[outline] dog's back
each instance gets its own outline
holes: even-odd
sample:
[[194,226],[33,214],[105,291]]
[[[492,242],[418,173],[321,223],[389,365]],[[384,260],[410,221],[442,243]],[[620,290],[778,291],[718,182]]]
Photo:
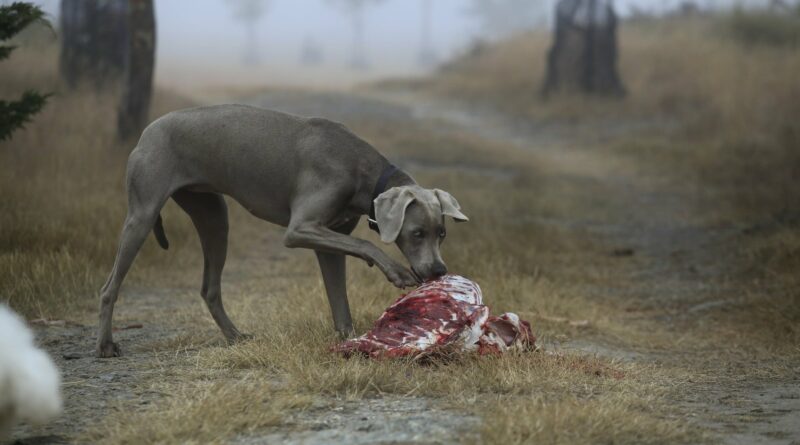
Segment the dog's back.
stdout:
[[358,176],[361,163],[383,157],[369,145],[340,124],[322,118],[307,118],[246,105],[220,105],[192,108],[169,113],[151,124],[144,132],[136,148],[131,154],[128,167],[128,182],[169,181],[162,189],[222,193],[232,197],[261,218],[285,226],[290,216],[291,200],[296,194],[298,182],[309,177],[329,178],[328,186],[335,186],[338,179],[351,185]]

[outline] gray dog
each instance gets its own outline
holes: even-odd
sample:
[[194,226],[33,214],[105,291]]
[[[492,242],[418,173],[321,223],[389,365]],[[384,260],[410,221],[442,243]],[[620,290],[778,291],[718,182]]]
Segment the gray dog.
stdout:
[[[243,337],[228,317],[221,302],[221,275],[226,257],[228,228],[227,209],[222,194],[232,197],[256,217],[288,228],[283,241],[288,248],[310,248],[316,252],[337,332],[347,335],[353,330],[346,292],[345,255],[352,255],[380,268],[390,282],[401,289],[447,273],[438,248],[445,236],[444,215],[466,222],[456,200],[445,191],[420,188],[410,176],[394,167],[370,145],[339,124],[322,118],[305,118],[248,106],[225,105],[194,108],[170,113],[151,124],[142,135],[127,164],[128,211],[111,275],[101,290],[100,319],[96,353],[100,357],[118,356],[121,352],[112,339],[112,313],[122,281],[151,229],[164,249],[168,247],[159,212],[170,197],[189,214],[199,234],[205,261],[201,294],[215,321],[230,343]],[[411,265],[408,270],[370,242],[349,236],[362,215],[369,214],[370,225],[386,244],[395,242]]]

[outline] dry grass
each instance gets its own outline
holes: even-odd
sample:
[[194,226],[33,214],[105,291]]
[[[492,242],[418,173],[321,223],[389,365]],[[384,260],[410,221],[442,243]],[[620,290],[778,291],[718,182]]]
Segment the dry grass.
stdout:
[[685,420],[661,417],[664,410],[658,397],[644,396],[638,393],[632,394],[622,391],[586,398],[569,397],[555,402],[536,395],[511,399],[500,399],[484,408],[488,413],[482,432],[482,439],[487,443],[520,444],[591,444],[604,443],[627,444],[700,443],[709,439],[687,427]]
[[411,84],[426,91],[484,104],[515,115],[526,115],[536,120],[547,119],[577,121],[650,121],[680,124],[680,132],[668,134],[670,140],[665,142],[663,133],[648,134],[641,140],[627,138],[623,143],[633,152],[645,152],[642,158],[660,162],[667,160],[691,169],[721,188],[734,188],[725,196],[747,215],[791,208],[798,197],[793,180],[800,166],[795,148],[800,137],[800,81],[795,74],[800,70],[800,51],[790,48],[763,46],[743,46],[720,35],[720,23],[706,18],[623,23],[620,29],[620,73],[630,94],[622,101],[576,97],[563,97],[544,102],[536,95],[543,78],[545,57],[550,37],[541,33],[530,33],[489,47],[451,63],[436,76]]
[[796,48],[800,47],[800,7],[796,6],[792,9],[781,11],[776,10],[754,11],[734,10],[723,23],[722,30],[730,37],[745,45],[759,46],[760,45]]
[[[55,64],[57,58],[53,45],[37,49],[18,50],[10,61],[0,65],[0,96],[10,97],[27,87],[56,93],[45,108],[26,129],[16,133],[11,141],[0,144],[0,163],[6,167],[0,178],[0,192],[4,198],[0,201],[0,297],[28,317],[62,317],[78,314],[95,306],[94,297],[108,272],[126,209],[123,178],[125,161],[130,147],[120,146],[115,140],[113,131],[114,101],[111,94],[96,94],[86,91],[68,92],[58,83]],[[191,102],[159,90],[155,96],[154,115],[185,106]],[[142,255],[156,268],[168,261],[149,242]],[[180,245],[194,235],[188,229],[170,234]]]
[[[796,112],[797,78],[793,75],[800,61],[797,50],[769,47],[744,47],[719,35],[720,22],[707,19],[666,19],[622,24],[619,31],[620,56],[619,69],[629,95],[622,101],[569,95],[544,102],[538,94],[544,78],[546,54],[552,37],[545,32],[532,32],[483,47],[449,63],[435,76],[410,82],[403,80],[381,82],[377,85],[390,88],[395,85],[405,88],[411,85],[426,91],[491,106],[497,110],[539,118],[582,120],[604,118],[636,117],[678,119],[706,136],[721,128],[746,132],[756,126],[766,129],[781,128],[794,123],[785,112]],[[764,114],[768,110],[782,110],[783,115]]]
[[[233,319],[256,339],[233,347],[208,345],[203,339],[180,337],[174,342],[151,345],[155,350],[199,349],[187,379],[208,378],[248,372],[281,382],[281,394],[350,399],[388,395],[427,397],[447,401],[447,405],[485,417],[484,441],[500,440],[497,423],[504,425],[502,407],[546,412],[534,422],[520,422],[513,431],[525,438],[542,438],[568,425],[572,433],[549,436],[558,444],[573,440],[634,442],[656,431],[661,442],[699,441],[705,436],[693,426],[671,420],[666,404],[676,379],[653,367],[626,365],[602,359],[568,354],[513,354],[500,357],[465,357],[425,364],[400,360],[393,361],[349,360],[330,354],[327,349],[335,340],[317,268],[308,252],[296,252],[283,261],[264,263],[260,259],[247,264],[247,280],[230,288],[226,300]],[[476,177],[425,173],[419,180],[453,186],[474,222],[453,228],[444,250],[452,268],[479,281],[493,309],[591,320],[590,331],[615,322],[600,314],[609,312],[608,306],[586,300],[580,293],[588,283],[606,283],[609,273],[590,252],[604,249],[573,233],[555,229],[539,232],[511,225],[505,214],[524,202],[538,210],[557,195],[544,194],[536,182],[521,182],[514,193],[487,193],[504,188],[504,179],[476,186]],[[90,437],[107,437],[108,443],[124,443],[139,434],[157,441],[176,442],[221,438],[269,425],[245,416],[237,418],[235,430],[215,423],[195,433],[169,427],[184,410],[201,418],[216,419],[217,409],[200,410],[206,405],[196,403],[195,389],[185,392],[186,379],[178,379],[163,391],[174,394],[136,416],[113,415],[99,428],[90,430]],[[357,331],[364,331],[397,293],[372,269],[350,260],[350,299]],[[200,305],[179,312],[160,315],[181,326],[203,325],[214,331]],[[260,227],[250,224],[242,209],[234,207],[234,245],[252,238]],[[573,336],[578,329],[554,322],[535,323],[537,334],[544,338]],[[446,140],[449,150],[476,149]],[[227,396],[212,394],[224,406],[233,401]],[[576,419],[571,407],[588,405]],[[387,151],[402,149],[386,137]],[[641,403],[651,404],[646,411],[635,408]],[[363,227],[357,236],[372,237]],[[517,236],[515,244],[508,241],[506,236]],[[567,284],[580,276],[580,284]],[[542,271],[543,264],[553,271]]]
[[[651,366],[624,364],[599,358],[559,353],[510,354],[499,357],[456,357],[423,363],[410,360],[377,361],[359,358],[347,359],[330,354],[327,348],[336,341],[327,311],[315,310],[326,305],[319,280],[289,283],[272,279],[269,286],[288,287],[278,297],[281,304],[270,304],[271,295],[244,293],[233,308],[236,318],[256,337],[252,341],[231,347],[212,347],[201,350],[196,358],[200,368],[232,372],[255,371],[277,376],[291,393],[312,394],[348,399],[390,395],[424,397],[442,400],[446,405],[484,418],[482,440],[486,443],[511,442],[580,443],[679,443],[704,441],[705,435],[689,421],[677,421],[667,402],[675,395],[684,371],[672,374]],[[486,295],[494,309],[511,308],[536,304],[562,314],[594,317],[573,297],[562,300],[540,288],[536,281],[518,282],[488,277],[478,281],[492,285],[505,281],[504,287],[486,287]],[[395,292],[374,281],[374,271],[356,266],[351,298],[357,330],[362,331],[368,327]],[[549,335],[568,334],[569,330],[560,326],[544,326],[535,323],[537,332]],[[289,263],[285,268],[296,271],[303,265]]]
[[[425,364],[400,360],[389,361],[349,360],[329,354],[328,349],[335,341],[324,295],[313,261],[306,254],[272,266],[271,276],[257,279],[237,296],[231,310],[246,331],[255,334],[255,340],[232,347],[213,347],[200,350],[197,363],[204,369],[265,371],[278,376],[292,392],[352,399],[390,394],[436,398],[486,418],[484,439],[493,442],[501,439],[494,423],[499,421],[498,397],[504,406],[549,412],[536,422],[520,422],[515,429],[522,437],[541,438],[569,424],[572,434],[550,436],[559,444],[581,436],[586,442],[619,440],[635,443],[655,430],[659,442],[700,441],[704,436],[693,425],[669,419],[668,399],[675,396],[675,376],[660,372],[657,368],[621,364],[602,359],[575,355],[523,354],[492,358],[465,357]],[[618,278],[614,262],[604,253],[609,249],[577,230],[518,223],[526,214],[559,219],[580,210],[594,212],[590,197],[553,183],[560,181],[535,170],[535,159],[509,151],[507,147],[472,138],[437,136],[438,151],[407,145],[410,139],[415,142],[425,139],[424,129],[390,131],[382,126],[360,124],[359,133],[381,141],[383,150],[393,156],[405,155],[420,156],[430,162],[482,148],[492,150],[496,157],[512,164],[518,179],[431,172],[417,174],[419,181],[455,190],[472,223],[453,227],[443,250],[451,268],[479,282],[493,311],[513,310],[533,319],[536,332],[544,343],[577,335],[605,337],[610,332],[625,332],[634,344],[643,336],[614,315],[621,311],[608,301],[594,301],[586,296],[587,288],[612,286]],[[350,299],[357,331],[363,332],[397,294],[374,270],[350,260]],[[536,318],[540,316],[591,320],[587,329]],[[593,407],[574,420],[568,408],[584,401]],[[643,399],[653,402],[648,410],[634,410]],[[665,333],[650,325],[648,334],[665,338]],[[361,227],[355,235],[375,239]],[[477,165],[491,165],[488,160],[476,160]]]
[[117,444],[166,443],[197,444],[215,444],[228,443],[231,438],[241,434],[247,434],[259,429],[280,425],[290,411],[307,407],[311,398],[279,390],[269,383],[269,377],[262,375],[241,376],[238,380],[199,381],[177,385],[154,385],[149,391],[160,391],[170,395],[154,408],[131,412],[129,407],[122,405],[112,409],[102,423],[87,433],[81,440],[90,443]]
[[[429,364],[401,361],[346,360],[327,352],[335,339],[318,271],[311,252],[284,252],[278,230],[257,221],[237,206],[231,206],[231,265],[226,270],[225,301],[233,319],[256,339],[233,347],[221,347],[200,332],[217,332],[200,302],[175,311],[154,311],[150,322],[186,330],[184,335],[139,346],[153,353],[169,378],[157,373],[134,391],[157,391],[164,394],[156,403],[129,412],[134,402],[124,402],[99,425],[86,432],[85,440],[113,443],[156,442],[168,443],[217,442],[283,422],[282,414],[306,406],[313,397],[354,399],[385,394],[428,396],[484,417],[483,440],[488,443],[679,443],[704,441],[708,437],[672,403],[692,388],[685,375],[713,368],[713,363],[677,365],[665,368],[569,354],[513,354],[501,357],[465,357]],[[598,296],[626,290],[627,269],[607,254],[612,247],[580,228],[544,221],[603,220],[613,211],[597,200],[596,191],[568,175],[548,171],[537,156],[463,134],[437,132],[422,126],[363,121],[351,126],[392,158],[417,160],[432,168],[414,174],[420,182],[452,191],[472,221],[452,228],[443,249],[450,269],[478,281],[493,312],[514,311],[532,319],[537,336],[553,350],[557,342],[576,337],[675,354],[684,347],[700,354],[713,346],[727,360],[730,349],[756,355],[765,341],[779,342],[779,352],[797,344],[796,318],[783,302],[755,289],[747,304],[761,303],[762,314],[736,311],[710,323],[711,328],[725,332],[727,344],[720,345],[716,336],[704,336],[709,343],[692,343],[700,330],[677,334],[666,327],[628,314],[624,302]],[[122,178],[126,147],[116,147],[111,134],[112,99],[104,95],[58,94],[31,126],[0,147],[0,163],[11,166],[0,177],[0,297],[28,316],[94,317],[96,292],[109,269],[125,208]],[[661,40],[640,30],[641,41],[624,34],[623,76],[632,92],[628,102],[611,107],[618,117],[640,109],[657,115],[702,116],[688,120],[685,142],[719,149],[718,140],[694,131],[720,108],[729,111],[709,128],[724,128],[732,139],[742,133],[733,123],[750,122],[730,110],[755,98],[756,84],[741,88],[743,97],[722,94],[708,73],[696,76],[690,65],[724,47],[721,67],[745,69],[739,53],[725,43],[697,44],[697,33]],[[506,111],[553,118],[578,113],[572,98],[546,108],[534,107],[537,81],[525,60],[540,60],[547,41],[525,36],[453,66],[427,88],[492,104]],[[171,204],[163,213],[172,249],[165,255],[149,240],[127,283],[152,287],[197,288],[201,263],[190,221]],[[793,299],[784,269],[797,261],[797,231],[786,227],[759,235],[759,243],[738,243],[737,249],[762,271],[776,271],[777,290]],[[397,294],[375,270],[350,259],[350,299],[357,331],[364,331]],[[0,95],[28,86],[57,91],[52,49],[14,54],[15,64],[0,64]],[[610,153],[633,152],[642,159],[680,161],[681,155],[657,153],[657,137],[641,138],[626,146],[607,147]],[[765,333],[731,335],[744,323],[761,322],[780,313],[784,318]],[[184,104],[163,91],[157,95],[155,115]],[[720,156],[710,149],[690,157],[693,166],[707,165]],[[764,52],[762,61],[791,70],[797,62]],[[688,41],[691,60],[677,64],[680,47]],[[730,88],[742,79],[731,73],[719,81]],[[575,327],[556,319],[589,320],[589,327]],[[366,228],[360,227],[355,235],[378,242]],[[793,86],[785,75],[774,74],[777,85]],[[769,375],[787,372],[785,366],[763,371]],[[795,108],[788,100],[780,105],[790,114]],[[455,163],[467,168],[459,171],[443,168]],[[692,111],[699,102],[713,111]],[[740,375],[755,375],[754,369],[743,367]],[[598,112],[607,104],[591,102]],[[753,69],[748,75],[769,76]]]
[[[621,29],[621,73],[630,95],[621,101],[566,96],[543,102],[537,95],[543,76],[545,55],[550,36],[529,33],[456,60],[430,79],[396,84],[491,108],[530,120],[612,125],[645,122],[650,129],[629,131],[611,143],[590,148],[615,160],[620,154],[629,161],[616,166],[688,197],[695,210],[684,219],[710,231],[720,228],[734,232],[703,248],[717,251],[712,260],[724,263],[727,272],[716,280],[707,298],[724,302],[722,308],[687,317],[680,309],[672,313],[680,319],[668,333],[653,327],[652,320],[625,319],[613,311],[628,310],[603,301],[600,314],[580,305],[584,298],[575,298],[579,311],[568,310],[569,295],[620,280],[623,271],[610,271],[594,262],[588,272],[596,279],[576,278],[587,286],[572,288],[555,278],[558,301],[553,311],[588,317],[599,334],[637,349],[669,351],[670,361],[687,367],[661,383],[668,387],[684,371],[708,385],[726,385],[741,379],[787,378],[796,372],[800,318],[800,284],[797,273],[800,262],[800,220],[796,207],[800,194],[796,179],[800,173],[800,78],[800,52],[790,47],[744,46],[727,39],[713,20],[679,20],[624,24]],[[682,437],[684,420],[664,420],[665,410],[656,408],[657,426],[648,410],[613,392],[591,401],[565,398],[549,405],[535,398],[499,401],[495,413],[487,417],[483,435],[494,442],[597,443],[614,436],[615,441],[637,443],[702,440]],[[560,193],[571,204],[562,215],[586,213],[589,204],[565,190]],[[537,211],[556,210],[545,196],[537,195]],[[516,422],[522,412],[540,420],[536,426]],[[771,366],[753,365],[754,356],[770,362]],[[547,297],[535,300],[538,308],[549,307]],[[558,326],[546,325],[547,331],[562,336]],[[579,423],[577,435],[569,436],[573,422]],[[610,308],[616,319],[602,319]],[[550,178],[541,180],[545,187],[554,183]],[[573,270],[560,264],[558,272]],[[569,416],[558,415],[561,409],[569,411]],[[636,436],[647,429],[656,433]],[[554,261],[551,254],[543,264]],[[380,86],[393,87],[393,81]]]
[[[384,83],[384,87],[412,85],[420,90],[490,107],[515,116],[528,116],[531,120],[632,126],[621,138],[592,150],[607,153],[611,159],[621,154],[632,161],[623,167],[650,180],[662,180],[687,194],[697,208],[690,217],[706,227],[733,227],[743,230],[741,235],[727,237],[719,252],[732,267],[732,274],[724,279],[735,284],[737,305],[714,316],[725,333],[754,345],[781,346],[791,351],[797,340],[797,324],[800,319],[800,287],[796,272],[800,266],[800,215],[796,209],[800,194],[796,179],[800,173],[800,77],[800,52],[794,46],[743,45],[728,37],[732,19],[741,21],[746,13],[739,12],[732,18],[650,20],[623,24],[620,29],[620,72],[630,94],[622,101],[566,96],[543,102],[537,95],[544,72],[544,60],[550,37],[539,33],[527,34],[490,46],[449,64],[437,76],[414,82],[397,81]],[[637,123],[645,123],[647,130],[635,129]]]

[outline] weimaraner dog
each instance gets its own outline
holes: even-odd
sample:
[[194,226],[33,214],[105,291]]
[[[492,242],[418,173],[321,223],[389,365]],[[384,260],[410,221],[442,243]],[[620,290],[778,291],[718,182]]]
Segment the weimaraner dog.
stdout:
[[[466,222],[457,202],[448,192],[420,188],[409,175],[398,169],[373,148],[342,125],[322,118],[307,118],[241,105],[225,105],[187,109],[167,114],[149,125],[142,135],[127,164],[128,211],[113,269],[102,289],[96,354],[100,357],[120,356],[120,348],[112,340],[112,313],[122,281],[151,229],[164,249],[169,247],[159,212],[170,197],[188,213],[199,235],[205,260],[201,294],[215,322],[230,343],[243,337],[228,317],[221,302],[221,275],[226,257],[228,228],[227,209],[223,194],[232,197],[255,216],[287,228],[283,241],[287,247],[315,249],[337,332],[347,336],[353,331],[346,291],[345,255],[354,256],[377,266],[396,287],[404,288],[448,273],[438,249],[445,236],[444,215]],[[365,213],[384,243],[396,243],[412,267],[406,268],[370,242],[349,235]]]

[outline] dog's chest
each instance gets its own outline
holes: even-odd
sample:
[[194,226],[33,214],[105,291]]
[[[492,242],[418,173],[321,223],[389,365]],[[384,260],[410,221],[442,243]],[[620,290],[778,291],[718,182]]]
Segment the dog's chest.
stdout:
[[328,222],[327,226],[333,229],[351,224],[355,224],[361,215],[359,213],[347,210],[345,210],[336,216]]

